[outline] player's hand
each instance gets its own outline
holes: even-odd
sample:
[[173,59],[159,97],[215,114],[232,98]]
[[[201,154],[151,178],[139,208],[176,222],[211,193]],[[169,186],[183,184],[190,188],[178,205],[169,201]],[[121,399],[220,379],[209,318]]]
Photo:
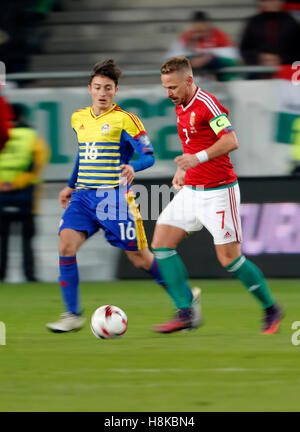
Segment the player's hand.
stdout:
[[199,160],[195,154],[190,154],[186,153],[182,155],[175,158],[175,162],[178,166],[180,168],[186,171],[187,170],[196,166],[200,163]]
[[125,184],[131,185],[132,181],[133,182],[135,176],[135,172],[134,169],[131,165],[125,164],[120,165],[120,167],[122,170],[120,182],[120,185],[127,185]]
[[182,170],[183,169],[178,168],[173,178],[172,183],[173,185],[176,190],[180,190],[184,185],[186,171]]
[[65,209],[66,209],[70,201],[72,192],[74,191],[74,189],[67,186],[60,192],[59,197],[59,201],[61,206]]

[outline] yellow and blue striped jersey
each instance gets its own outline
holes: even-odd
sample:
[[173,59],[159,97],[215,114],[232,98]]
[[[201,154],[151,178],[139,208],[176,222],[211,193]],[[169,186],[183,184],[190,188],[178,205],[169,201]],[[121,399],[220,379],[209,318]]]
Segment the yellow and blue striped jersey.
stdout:
[[143,124],[137,116],[121,109],[118,105],[113,104],[113,107],[108,111],[98,116],[94,114],[92,107],[87,107],[74,112],[72,116],[72,127],[76,133],[79,147],[78,158],[78,174],[76,184],[76,189],[88,189],[117,187],[120,183],[121,170],[120,164],[128,164],[135,151],[141,156],[153,153],[153,149]]

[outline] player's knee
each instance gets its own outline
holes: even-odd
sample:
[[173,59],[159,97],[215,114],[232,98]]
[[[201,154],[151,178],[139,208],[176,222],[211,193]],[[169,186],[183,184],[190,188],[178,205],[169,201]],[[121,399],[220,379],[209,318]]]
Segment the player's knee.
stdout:
[[167,239],[163,241],[157,240],[159,241],[152,241],[151,246],[152,249],[166,248],[171,249],[176,249],[178,244],[177,242],[171,239]]
[[236,242],[234,243],[230,243],[226,245],[222,245],[221,247],[216,247],[216,249],[217,257],[220,263],[223,267],[226,267],[233,263],[241,254],[240,245],[240,243]]
[[219,259],[219,261],[222,266],[223,267],[225,268],[226,267],[233,261],[231,260],[227,260],[229,259],[221,258],[223,259]]
[[72,256],[76,255],[77,251],[77,249],[73,244],[65,242],[60,242],[59,247],[59,254],[61,257],[65,257]]
[[234,260],[234,258],[229,254],[221,254],[223,255],[218,255],[218,259],[220,263],[223,267],[225,267],[231,264]]
[[151,248],[154,249],[156,249],[162,247],[161,244],[161,242],[156,240],[157,239],[154,239],[151,244]]
[[179,244],[186,235],[186,233],[182,230],[175,231],[170,227],[166,228],[168,229],[163,229],[157,232],[155,232],[152,240],[151,247],[153,249],[165,248],[176,249],[178,244]]
[[152,239],[151,247],[152,249],[165,248],[176,248],[176,242],[174,241],[170,238],[166,238],[166,236],[165,235],[162,239],[158,236],[154,236],[153,241]]
[[166,236],[164,235],[162,236],[160,232],[161,229],[159,225],[156,225],[153,236],[151,244],[151,248],[154,249],[165,247],[163,243],[166,241],[164,240]]

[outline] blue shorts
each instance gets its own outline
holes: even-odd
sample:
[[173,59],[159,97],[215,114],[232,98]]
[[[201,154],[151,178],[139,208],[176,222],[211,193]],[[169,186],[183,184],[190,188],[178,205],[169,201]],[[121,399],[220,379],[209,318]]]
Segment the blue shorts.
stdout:
[[137,205],[135,202],[135,197],[131,189],[117,187],[117,188],[90,190],[80,189],[72,193],[71,200],[61,219],[60,223],[59,232],[66,228],[87,233],[88,238],[95,234],[99,229],[103,229],[106,238],[109,243],[114,246],[125,250],[134,251],[140,250],[148,246],[142,219]]

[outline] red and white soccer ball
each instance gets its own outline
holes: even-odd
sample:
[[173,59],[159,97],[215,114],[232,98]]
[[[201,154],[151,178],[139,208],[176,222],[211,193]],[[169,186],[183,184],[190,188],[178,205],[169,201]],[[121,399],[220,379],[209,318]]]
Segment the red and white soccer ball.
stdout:
[[91,329],[93,333],[97,338],[104,339],[111,339],[120,337],[126,333],[128,325],[128,320],[126,315],[124,311],[118,307],[111,305],[104,305],[95,310],[91,318]]

